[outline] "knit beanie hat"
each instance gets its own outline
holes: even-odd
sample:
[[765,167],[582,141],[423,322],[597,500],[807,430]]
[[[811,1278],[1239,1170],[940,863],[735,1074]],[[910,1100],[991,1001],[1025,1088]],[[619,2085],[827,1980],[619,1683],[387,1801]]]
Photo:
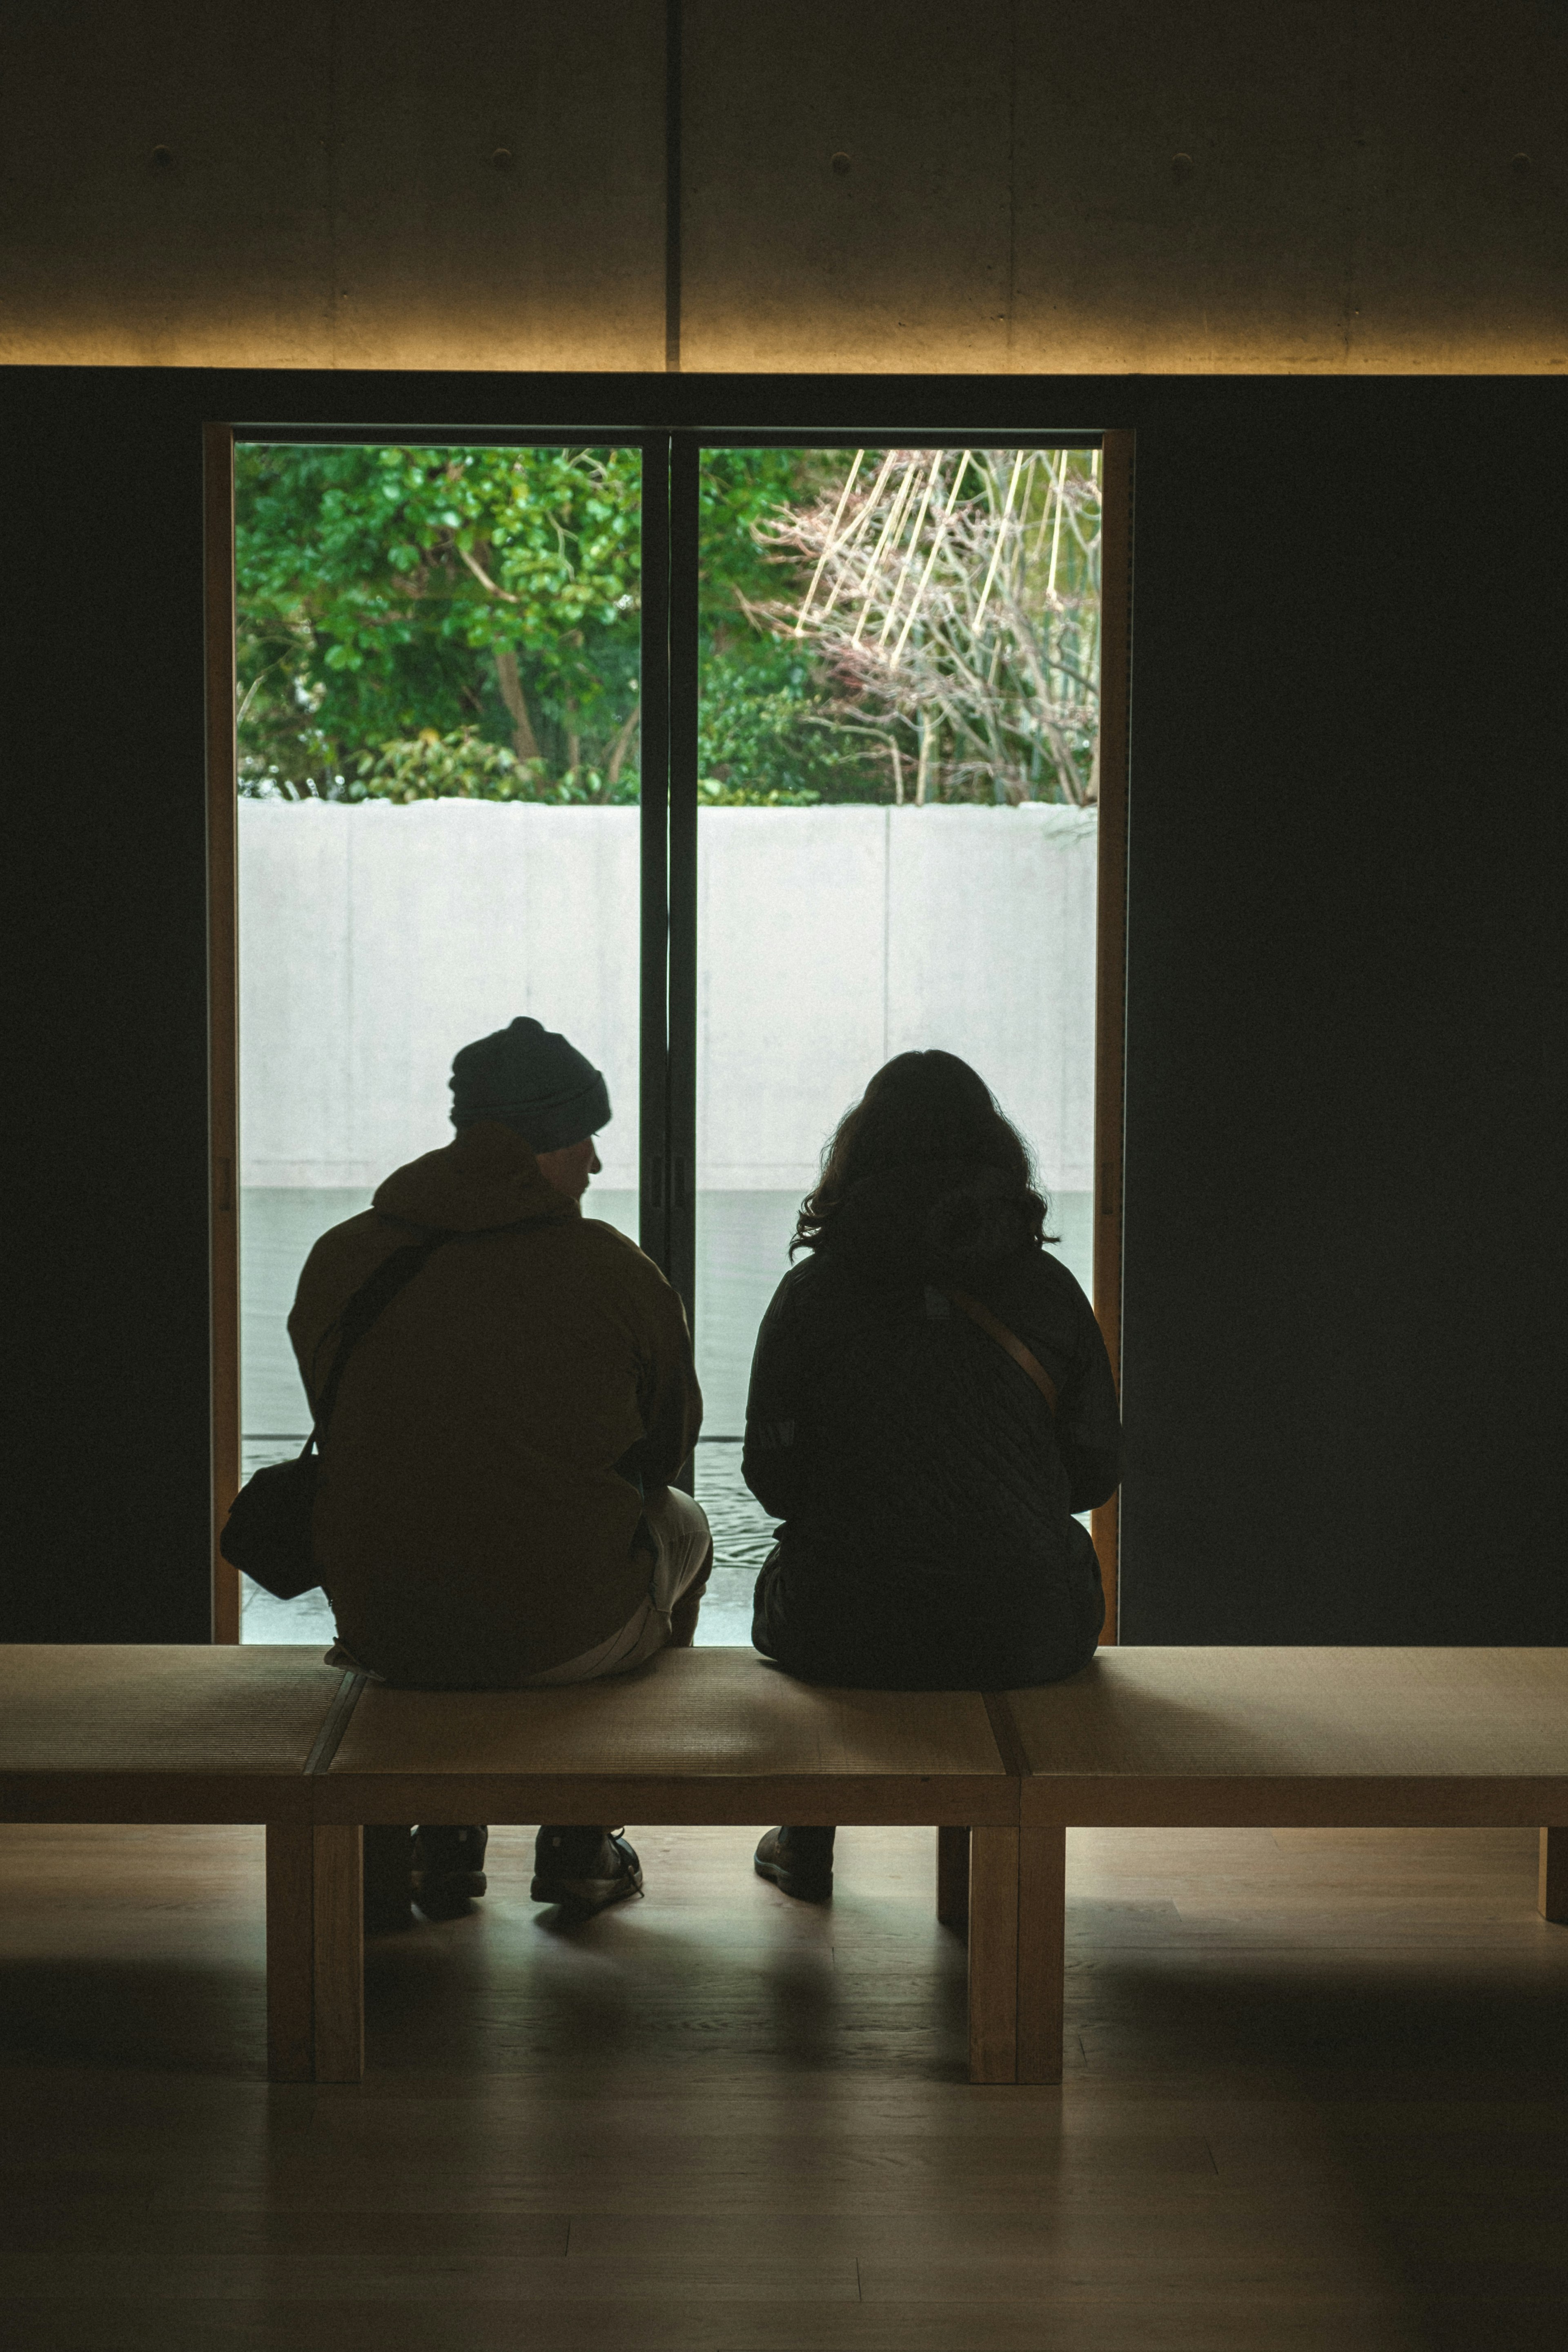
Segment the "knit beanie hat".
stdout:
[[455,1056],[450,1082],[453,1126],[459,1130],[481,1121],[496,1121],[518,1132],[535,1152],[556,1151],[585,1139],[607,1123],[612,1115],[604,1076],[563,1034],[546,1031],[536,1018],[518,1017],[507,1027],[464,1046]]

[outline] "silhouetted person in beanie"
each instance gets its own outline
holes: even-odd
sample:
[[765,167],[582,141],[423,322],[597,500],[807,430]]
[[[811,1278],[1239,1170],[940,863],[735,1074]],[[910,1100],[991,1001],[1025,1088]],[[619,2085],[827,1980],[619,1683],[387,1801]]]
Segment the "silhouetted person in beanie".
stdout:
[[[446,1235],[347,1359],[324,1447],[312,1535],[345,1659],[397,1686],[449,1688],[534,1687],[624,1674],[668,1644],[690,1644],[712,1549],[702,1510],[669,1484],[692,1452],[702,1413],[683,1307],[658,1267],[615,1227],[583,1217],[578,1202],[600,1164],[593,1139],[612,1116],[603,1076],[564,1037],[525,1017],[458,1052],[450,1079],[455,1140],[391,1174],[367,1211],[323,1234],[306,1262],[288,1328],[312,1404],[331,1372],[343,1307],[380,1264],[412,1243]],[[539,1831],[533,1898],[591,1910],[641,1889],[637,1855],[611,1830],[547,1825]],[[416,1833],[412,1861],[421,1907],[447,1910],[484,1891],[485,1828],[426,1827]]]

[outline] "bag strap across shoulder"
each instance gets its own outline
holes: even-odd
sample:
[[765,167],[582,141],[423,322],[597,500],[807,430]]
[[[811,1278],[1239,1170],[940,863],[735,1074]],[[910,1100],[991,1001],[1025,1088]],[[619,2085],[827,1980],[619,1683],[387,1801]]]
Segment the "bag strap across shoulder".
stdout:
[[998,1343],[1027,1376],[1045,1399],[1050,1412],[1055,1414],[1058,1391],[1056,1384],[1026,1344],[981,1301],[963,1290],[944,1285],[938,1286],[948,1299]]
[[411,1282],[436,1250],[454,1237],[452,1230],[443,1229],[420,1241],[411,1243],[392,1253],[351,1297],[339,1318],[340,1344],[316,1408],[311,1433],[304,1450],[308,1455],[313,1444],[319,1448],[333,1410],[342,1376],[350,1355],[392,1300]]

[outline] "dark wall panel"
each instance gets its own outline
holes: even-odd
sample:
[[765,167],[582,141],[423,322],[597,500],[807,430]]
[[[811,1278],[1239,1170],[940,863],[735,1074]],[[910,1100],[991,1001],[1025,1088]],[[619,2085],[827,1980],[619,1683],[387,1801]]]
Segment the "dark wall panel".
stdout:
[[109,387],[86,373],[11,380],[5,438],[5,722],[8,1092],[6,1241],[15,1269],[6,1287],[12,1382],[0,1638],[205,1641],[211,1630],[206,1569],[208,1356],[205,791],[200,437],[196,422],[156,376]]
[[463,378],[19,370],[2,379],[6,412],[5,736],[11,1118],[6,1147],[13,1370],[0,1639],[205,1639],[208,1629],[205,904],[199,467],[202,417],[484,425],[797,421],[802,427],[1136,425],[1140,437],[1134,670],[1127,1205],[1124,1630],[1131,1640],[1568,1641],[1562,1568],[1564,1283],[1561,1208],[1564,498],[1552,445],[1563,393],[1554,383],[1149,380]]
[[1554,386],[1467,383],[1263,386],[1150,395],[1141,402],[1131,906],[1125,1393],[1131,1447],[1124,1510],[1124,1633],[1133,1641],[1437,1642],[1568,1640],[1563,1574],[1563,911],[1565,818],[1564,480],[1550,454],[1562,403]]

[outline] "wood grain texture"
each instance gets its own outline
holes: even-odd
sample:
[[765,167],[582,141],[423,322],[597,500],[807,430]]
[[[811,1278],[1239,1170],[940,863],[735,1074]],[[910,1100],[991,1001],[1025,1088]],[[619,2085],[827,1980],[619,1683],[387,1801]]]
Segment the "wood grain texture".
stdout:
[[1017,2047],[1016,2078],[1020,2084],[1048,2084],[1062,2080],[1065,1960],[1066,1829],[1056,1825],[1019,1830]]
[[313,1832],[309,1823],[273,1823],[266,1829],[266,1950],[268,2016],[268,2071],[273,2081],[308,2082],[313,2079],[314,1889]]
[[342,1821],[613,1820],[626,1812],[655,1820],[920,1821],[1016,1820],[1016,1785],[1006,1777],[980,1696],[964,1693],[909,1694],[821,1689],[784,1675],[748,1648],[666,1650],[639,1674],[611,1683],[521,1692],[414,1692],[371,1686],[361,1698],[318,1791],[319,1819]]
[[[633,1821],[647,1898],[566,1933],[528,1901],[529,1833],[493,1836],[490,1894],[468,1918],[383,1939],[369,1961],[370,2070],[363,2087],[268,2084],[264,2072],[259,1832],[0,1828],[0,2303],[26,2351],[525,2352],[537,2344],[602,2352],[1560,2352],[1568,2310],[1562,2213],[1568,2129],[1562,2063],[1568,1946],[1534,1911],[1534,1832],[1072,1831],[1067,2066],[1061,2087],[977,2089],[966,2082],[963,1948],[931,1920],[930,1829],[846,1831],[832,1905],[797,1905],[752,1874],[752,1830],[653,1831]],[[794,2290],[820,2266],[823,2298]]]
[[1538,1879],[1538,1907],[1542,1917],[1555,1924],[1568,1924],[1568,1826],[1541,1829]]
[[971,1872],[968,1931],[969,2077],[973,2084],[1005,2084],[1016,2080],[1017,2043],[1019,1836],[1017,1830],[974,1826],[970,1838]]
[[361,1832],[355,1828],[318,1825],[313,1833],[313,2046],[315,2080],[324,2083],[356,2083],[363,2078],[364,2068],[363,1889]]
[[[1130,768],[1132,602],[1134,433],[1124,428],[1107,431],[1102,446],[1100,709],[1097,867],[1094,1156],[1093,1302],[1119,1391],[1121,1367],[1129,777]],[[1115,1494],[1092,1514],[1092,1532],[1106,1601],[1101,1646],[1115,1645],[1119,1637],[1119,1503]]]
[[220,1556],[218,1538],[240,1482],[239,1183],[237,744],[234,433],[228,425],[210,424],[204,428],[204,535],[208,889],[208,1034],[212,1510],[213,1514],[213,1640],[237,1644],[240,1633],[239,1572]]
[[309,1799],[302,1776],[314,1739],[342,1683],[341,1672],[324,1665],[320,1645],[212,1648],[176,1644],[42,1644],[0,1646],[0,1782],[130,1782],[140,1776],[163,1790],[189,1781],[193,1800],[200,1801],[203,1783],[278,1780],[276,1792],[254,1792],[250,1801],[282,1802],[291,1809]]
[[967,1924],[969,1895],[969,1829],[963,1824],[938,1828],[936,1849],[936,1915],[941,1925],[962,1930]]
[[1025,1785],[1022,1818],[1033,1822],[1469,1822],[1568,1821],[1568,1652],[1542,1649],[1338,1649],[1121,1647],[1060,1685],[1008,1695],[1032,1777]]
[[603,1822],[629,1818],[674,1825],[718,1825],[784,1821],[804,1824],[935,1825],[982,1822],[1010,1826],[1018,1819],[1019,1781],[1006,1779],[804,1775],[656,1778],[622,1774],[528,1775],[387,1774],[326,1777],[312,1785],[312,1818],[333,1822]]

